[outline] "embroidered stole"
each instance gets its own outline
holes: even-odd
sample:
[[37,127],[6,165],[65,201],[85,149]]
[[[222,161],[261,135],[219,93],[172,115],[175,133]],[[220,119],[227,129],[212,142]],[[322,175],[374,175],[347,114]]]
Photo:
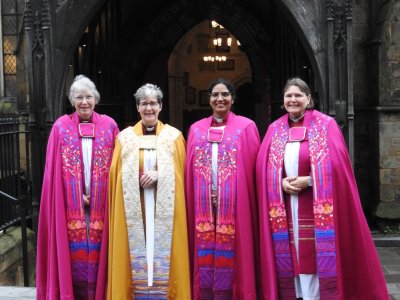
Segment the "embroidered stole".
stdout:
[[[319,277],[321,298],[338,296],[338,288],[336,268],[336,252],[335,239],[331,168],[330,156],[327,141],[327,126],[330,117],[322,115],[317,115],[307,112],[306,118],[310,120],[308,126],[308,135],[311,169],[313,181],[313,206],[317,262],[317,272]],[[283,162],[285,146],[288,140],[289,126],[282,117],[273,124],[273,130],[267,169],[267,183],[269,211],[277,272],[280,295],[282,299],[292,299],[295,295],[293,278],[294,274],[289,243],[288,221],[282,185]]]
[[[217,136],[222,132],[209,132],[204,135],[204,129],[194,128],[195,142],[193,163],[195,214],[195,242],[196,246],[195,253],[197,264],[198,277],[200,290],[200,299],[232,299],[232,295],[235,254],[235,222],[237,178],[236,173],[238,142],[241,131],[234,128],[228,124],[224,129],[224,135]],[[210,142],[209,137],[218,142],[218,164],[216,206],[215,211],[212,202],[212,149],[214,143]]]
[[[62,136],[60,139],[60,146],[62,161],[62,168],[64,186],[67,226],[72,274],[75,297],[94,298],[104,223],[105,206],[107,197],[108,176],[108,172],[111,162],[114,144],[113,133],[100,125],[96,124],[92,146],[91,184],[90,191],[90,215],[87,221],[85,218],[83,195],[85,192],[83,176],[83,164],[81,138],[79,138],[78,121],[76,114],[73,114],[72,122],[61,122],[56,125]],[[101,118],[101,115],[93,115],[93,121],[95,122]]]
[[[299,194],[292,195],[286,194],[286,209],[289,225],[289,236],[291,251],[292,262],[295,276],[302,274],[316,274],[315,236],[314,231],[313,199],[312,188],[307,188]],[[290,176],[308,176],[311,172],[309,148],[308,139],[306,135],[306,127],[302,126],[302,121],[300,126],[295,127],[297,124],[290,128],[289,135],[289,139],[285,149],[284,160],[285,171],[283,177]],[[294,238],[297,234],[297,239]]]
[[[135,299],[166,299],[168,290],[171,247],[173,224],[175,193],[175,181],[174,158],[175,141],[179,136],[180,132],[171,126],[165,125],[158,136],[151,135],[143,136],[136,135],[133,129],[122,132],[118,137],[122,147],[122,183],[130,252],[132,276],[132,283]],[[157,158],[158,181],[155,198],[154,225],[153,286],[149,286],[146,240],[142,209],[139,179],[140,165],[139,150],[155,147]]]

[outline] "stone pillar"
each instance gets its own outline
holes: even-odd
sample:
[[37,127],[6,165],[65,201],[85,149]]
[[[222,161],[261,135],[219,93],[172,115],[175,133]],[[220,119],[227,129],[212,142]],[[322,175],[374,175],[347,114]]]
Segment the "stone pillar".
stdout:
[[33,217],[34,230],[36,231],[41,190],[42,181],[44,169],[48,130],[53,122],[51,106],[52,93],[50,85],[51,79],[51,43],[49,35],[50,25],[50,19],[48,2],[45,0],[26,0],[25,21],[25,31],[27,44],[26,51],[26,58],[29,87],[29,123],[31,154],[32,172],[31,176],[32,180],[32,195]]
[[400,15],[400,2],[392,0],[382,4],[381,10],[388,12],[384,17],[384,20],[381,34],[381,44],[379,50],[379,103],[377,109],[378,113],[379,139],[379,168],[380,190],[380,203],[377,210],[376,215],[382,218],[389,219],[400,219],[400,21],[398,16]]
[[353,96],[352,49],[352,5],[350,0],[326,0],[326,6],[328,30],[327,50],[328,54],[327,58],[328,74],[328,113],[335,118],[342,131],[349,149],[350,156],[353,162],[354,146],[354,119]]

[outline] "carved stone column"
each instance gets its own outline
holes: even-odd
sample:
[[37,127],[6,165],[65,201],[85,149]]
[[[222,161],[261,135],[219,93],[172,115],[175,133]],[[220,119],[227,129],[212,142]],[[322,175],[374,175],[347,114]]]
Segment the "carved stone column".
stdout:
[[328,110],[329,114],[335,118],[342,131],[349,149],[351,159],[353,162],[354,148],[354,112],[353,97],[352,44],[352,5],[350,0],[326,0],[326,7],[328,30],[327,50],[328,54],[328,100],[329,106]]
[[49,9],[47,0],[43,1],[39,0],[26,0],[25,21],[25,29],[27,45],[26,50],[26,58],[29,89],[29,125],[30,137],[31,165],[33,220],[34,231],[36,231],[38,213],[40,201],[41,188],[45,162],[48,130],[53,121],[50,102],[51,96],[49,85],[49,76],[51,67],[50,63],[50,39],[49,37],[50,21]]

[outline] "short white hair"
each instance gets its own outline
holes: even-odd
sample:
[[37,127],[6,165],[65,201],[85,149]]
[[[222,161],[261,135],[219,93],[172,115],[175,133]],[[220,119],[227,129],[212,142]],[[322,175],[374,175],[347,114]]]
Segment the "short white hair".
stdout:
[[87,90],[94,94],[95,101],[96,105],[100,100],[100,94],[97,89],[93,81],[92,81],[87,77],[84,75],[77,75],[74,79],[74,80],[70,88],[69,95],[69,99],[73,107],[74,105],[75,95],[80,91]]
[[153,84],[147,83],[139,88],[134,95],[134,96],[136,100],[136,104],[138,105],[140,104],[140,100],[144,99],[148,97],[152,97],[156,98],[158,103],[162,105],[163,94],[161,90],[158,86]]

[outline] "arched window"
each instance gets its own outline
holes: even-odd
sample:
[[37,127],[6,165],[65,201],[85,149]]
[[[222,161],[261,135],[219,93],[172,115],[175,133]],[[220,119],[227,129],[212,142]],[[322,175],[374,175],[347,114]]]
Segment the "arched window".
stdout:
[[18,39],[19,23],[18,4],[17,0],[2,0],[0,7],[1,16],[0,31],[2,38],[0,42],[1,47],[0,52],[2,58],[0,64],[0,71],[3,79],[0,84],[0,89],[1,97],[16,97],[17,83],[16,77],[17,71],[17,61],[15,53]]

